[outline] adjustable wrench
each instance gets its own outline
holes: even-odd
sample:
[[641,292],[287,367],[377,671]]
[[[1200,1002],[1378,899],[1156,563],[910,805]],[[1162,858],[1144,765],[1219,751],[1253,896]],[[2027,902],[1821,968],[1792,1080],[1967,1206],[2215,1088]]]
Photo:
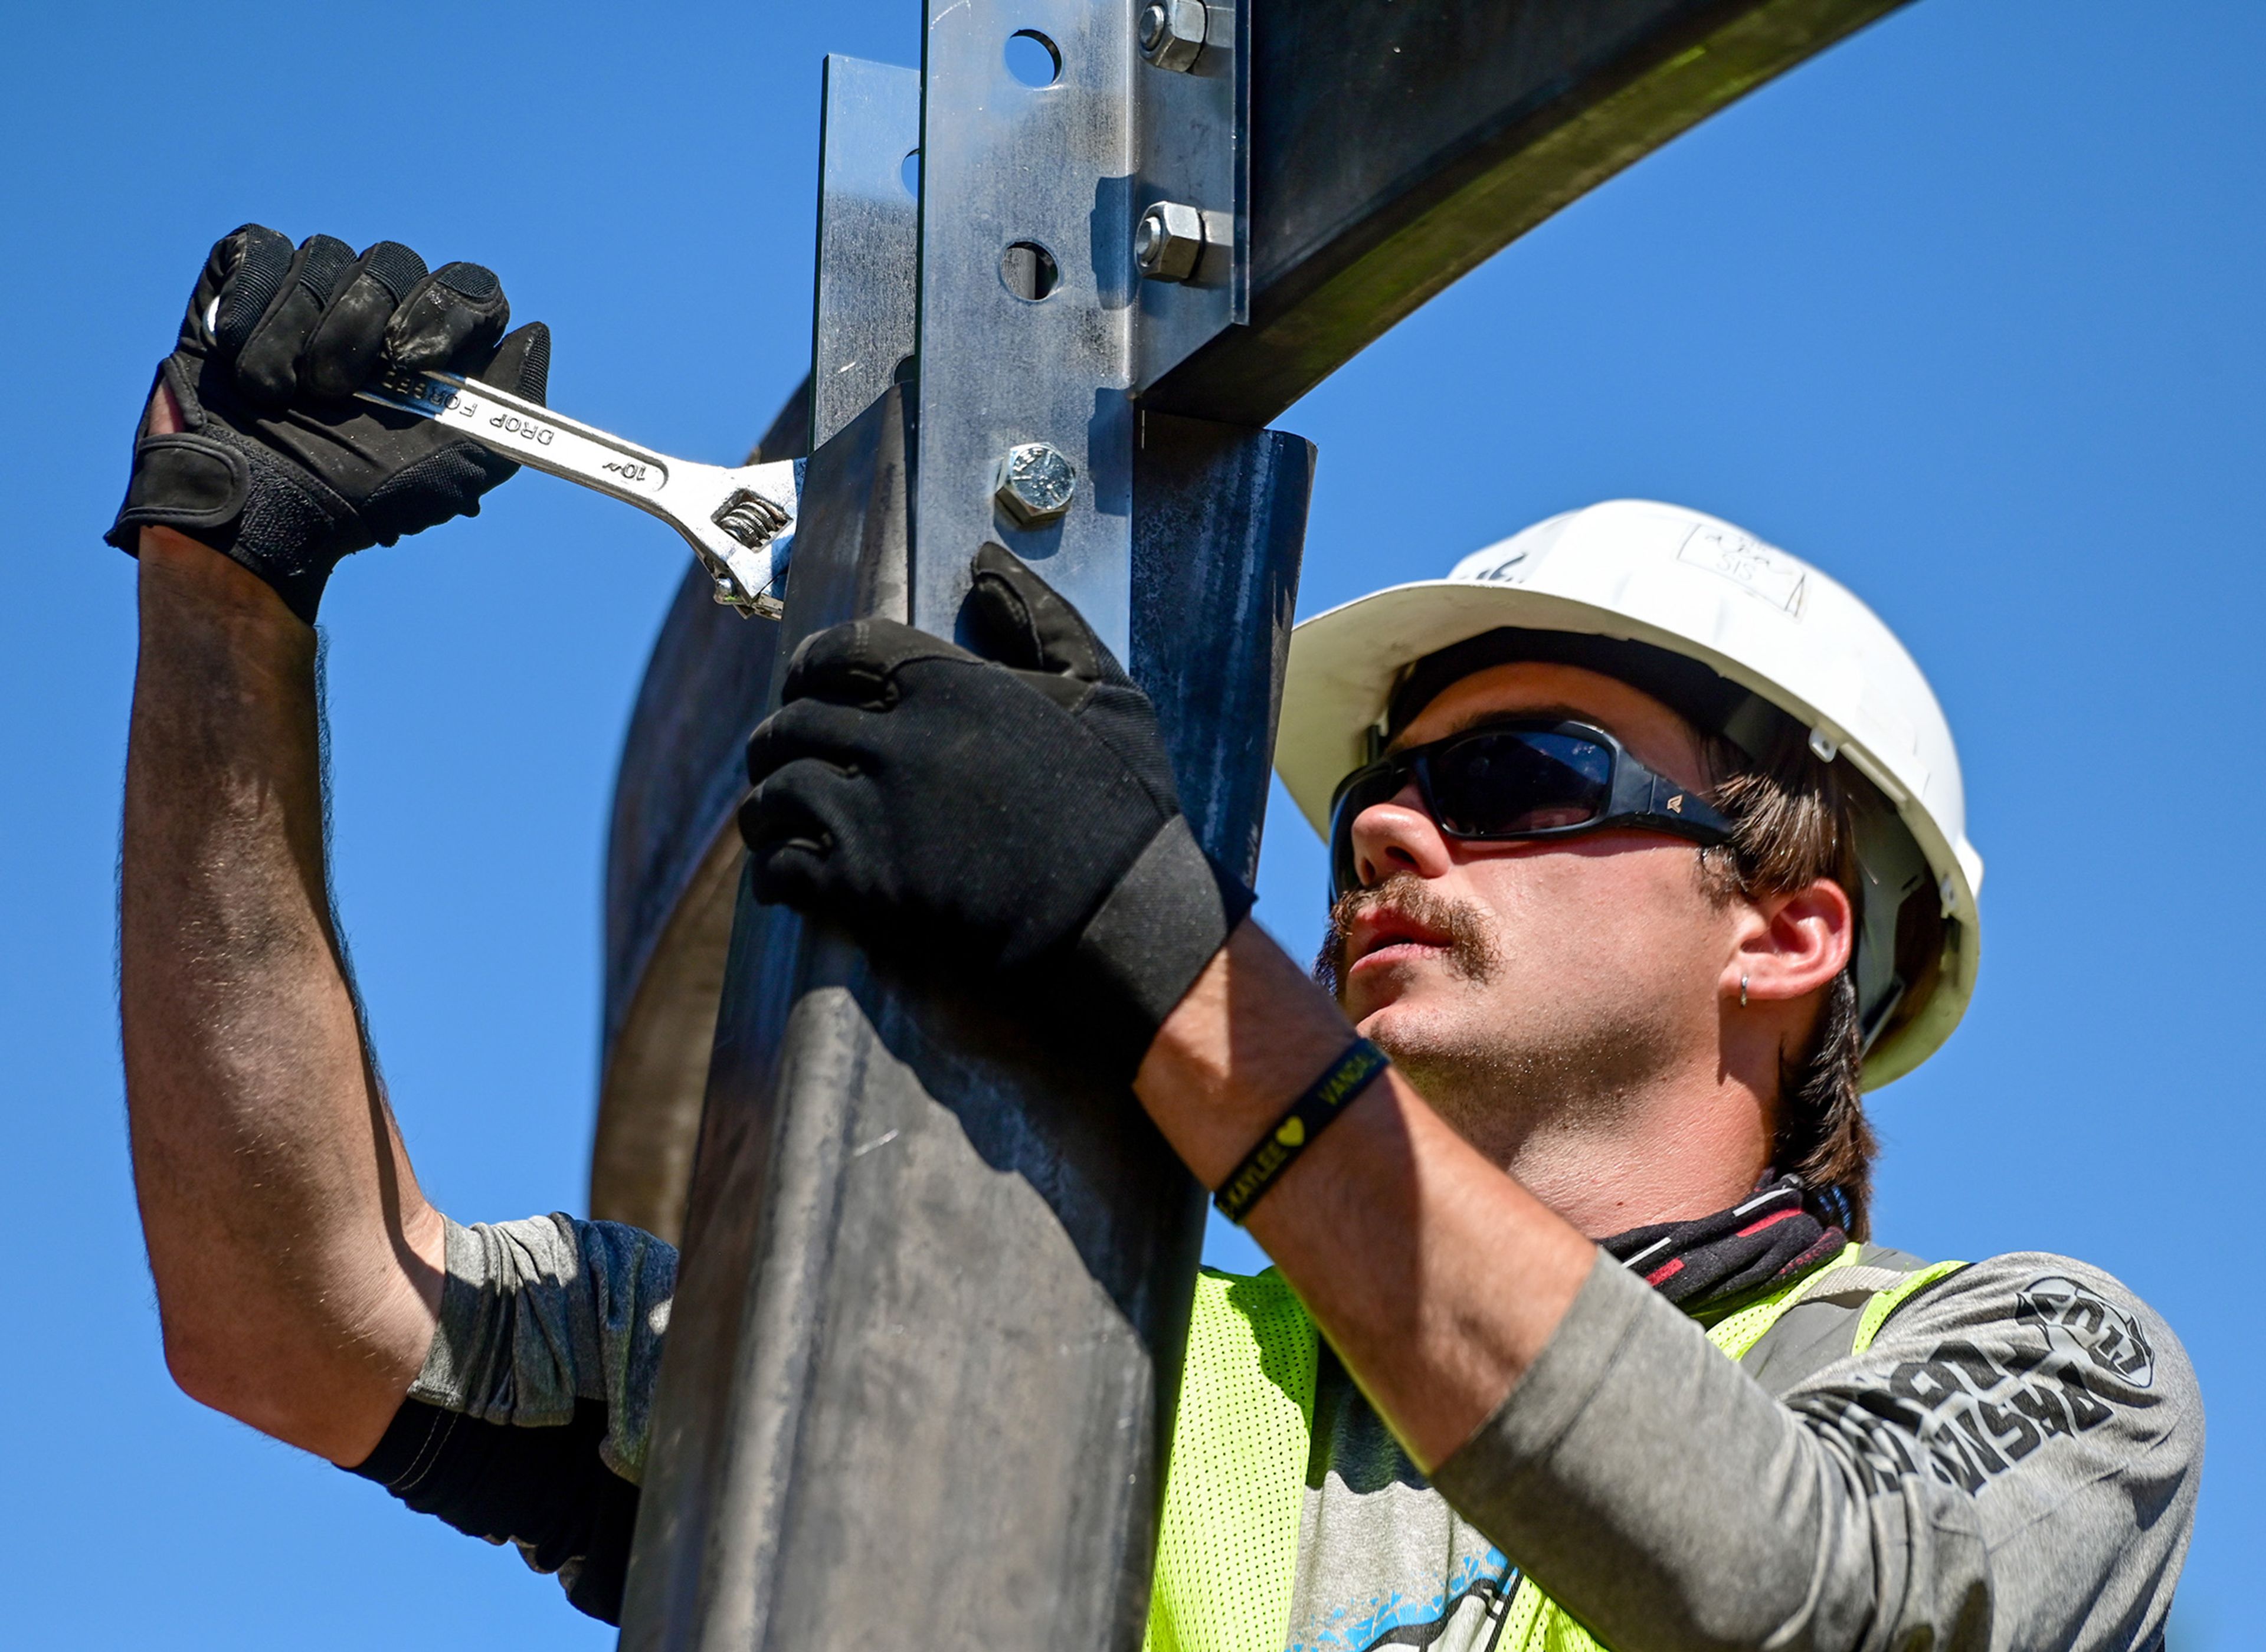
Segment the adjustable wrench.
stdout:
[[669,457],[556,413],[545,406],[453,373],[410,371],[391,375],[357,395],[377,405],[441,421],[510,458],[630,503],[669,523],[688,541],[715,584],[715,600],[746,615],[778,618],[796,527],[804,460],[729,468]]

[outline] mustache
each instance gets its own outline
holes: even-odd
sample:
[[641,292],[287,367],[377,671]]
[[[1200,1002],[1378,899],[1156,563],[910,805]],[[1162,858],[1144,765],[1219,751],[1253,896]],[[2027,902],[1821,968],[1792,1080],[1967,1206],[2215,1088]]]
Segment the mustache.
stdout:
[[1378,885],[1348,891],[1332,903],[1326,932],[1312,969],[1314,978],[1335,997],[1341,998],[1350,959],[1347,956],[1353,926],[1364,914],[1385,905],[1446,938],[1450,969],[1471,980],[1481,980],[1491,975],[1495,960],[1492,923],[1478,908],[1441,895],[1420,874],[1404,870],[1393,873]]

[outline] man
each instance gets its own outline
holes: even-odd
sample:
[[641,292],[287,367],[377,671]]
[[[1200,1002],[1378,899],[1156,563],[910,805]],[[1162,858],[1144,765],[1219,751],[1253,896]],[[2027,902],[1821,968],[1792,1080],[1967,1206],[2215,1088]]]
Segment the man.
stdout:
[[[1116,1076],[1280,1270],[1201,1282],[1173,1448],[1149,1637],[1152,1648],[2156,1647],[2191,1524],[2204,1426],[2191,1370],[2154,1313],[2099,1269],[2037,1254],[1936,1265],[1867,1244],[1871,1142],[1860,1091],[1911,1069],[1949,1034],[1975,979],[1977,881],[1949,735],[1919,671],[1868,610],[1816,569],[1694,512],[1622,502],[1554,519],[1427,581],[1311,620],[1294,640],[1279,759],[1294,798],[1330,839],[1336,903],[1317,984],[1245,917],[1250,896],[1195,850],[1145,701],[1062,599],[1005,552],[978,552],[961,647],[881,620],[811,638],[749,752],[756,786],[742,815],[757,892],[845,925],[874,949],[994,989]],[[470,508],[506,468],[344,398],[375,372],[442,364],[540,393],[548,344],[518,332],[488,272],[246,228],[216,247],[147,413],[114,542],[140,554],[142,625],[123,844],[121,998],[137,1178],[172,1370],[189,1393],[557,1571],[584,1610],[617,1616],[675,1258],[649,1235],[563,1217],[461,1228],[421,1198],[363,1042],[325,895],[312,619],[340,555]]]

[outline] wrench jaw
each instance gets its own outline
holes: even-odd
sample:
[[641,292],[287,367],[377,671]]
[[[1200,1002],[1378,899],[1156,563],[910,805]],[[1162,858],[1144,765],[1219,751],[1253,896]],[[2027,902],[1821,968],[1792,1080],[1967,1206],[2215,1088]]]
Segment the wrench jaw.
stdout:
[[635,506],[671,523],[691,546],[713,582],[715,600],[745,616],[781,617],[788,562],[791,558],[805,463],[800,459],[728,469],[669,458],[479,382],[444,373],[405,371],[355,392],[365,400],[421,417],[438,420],[506,457]]
[[[775,619],[782,618],[786,569],[771,548],[756,552],[741,545],[716,529],[691,543],[714,586],[713,600],[745,618],[757,617]],[[772,544],[781,551],[791,547],[791,537]]]
[[677,519],[715,584],[714,600],[746,616],[780,618],[797,523],[796,516],[803,465],[799,460],[745,468],[727,473],[727,491],[703,524]]

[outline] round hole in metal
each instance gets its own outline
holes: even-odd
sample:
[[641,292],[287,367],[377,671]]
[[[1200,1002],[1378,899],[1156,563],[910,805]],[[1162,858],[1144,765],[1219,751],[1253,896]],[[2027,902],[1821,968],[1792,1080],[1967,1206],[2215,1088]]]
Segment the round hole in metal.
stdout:
[[1057,262],[1048,250],[1035,242],[1020,241],[1010,244],[1003,254],[1000,268],[1002,281],[1012,294],[1026,301],[1037,302],[1044,299],[1059,285],[1060,276]]
[[1059,77],[1063,63],[1060,51],[1049,37],[1034,30],[1021,30],[1011,35],[1005,43],[1004,56],[1008,71],[1020,83],[1028,87],[1042,88],[1052,85]]

